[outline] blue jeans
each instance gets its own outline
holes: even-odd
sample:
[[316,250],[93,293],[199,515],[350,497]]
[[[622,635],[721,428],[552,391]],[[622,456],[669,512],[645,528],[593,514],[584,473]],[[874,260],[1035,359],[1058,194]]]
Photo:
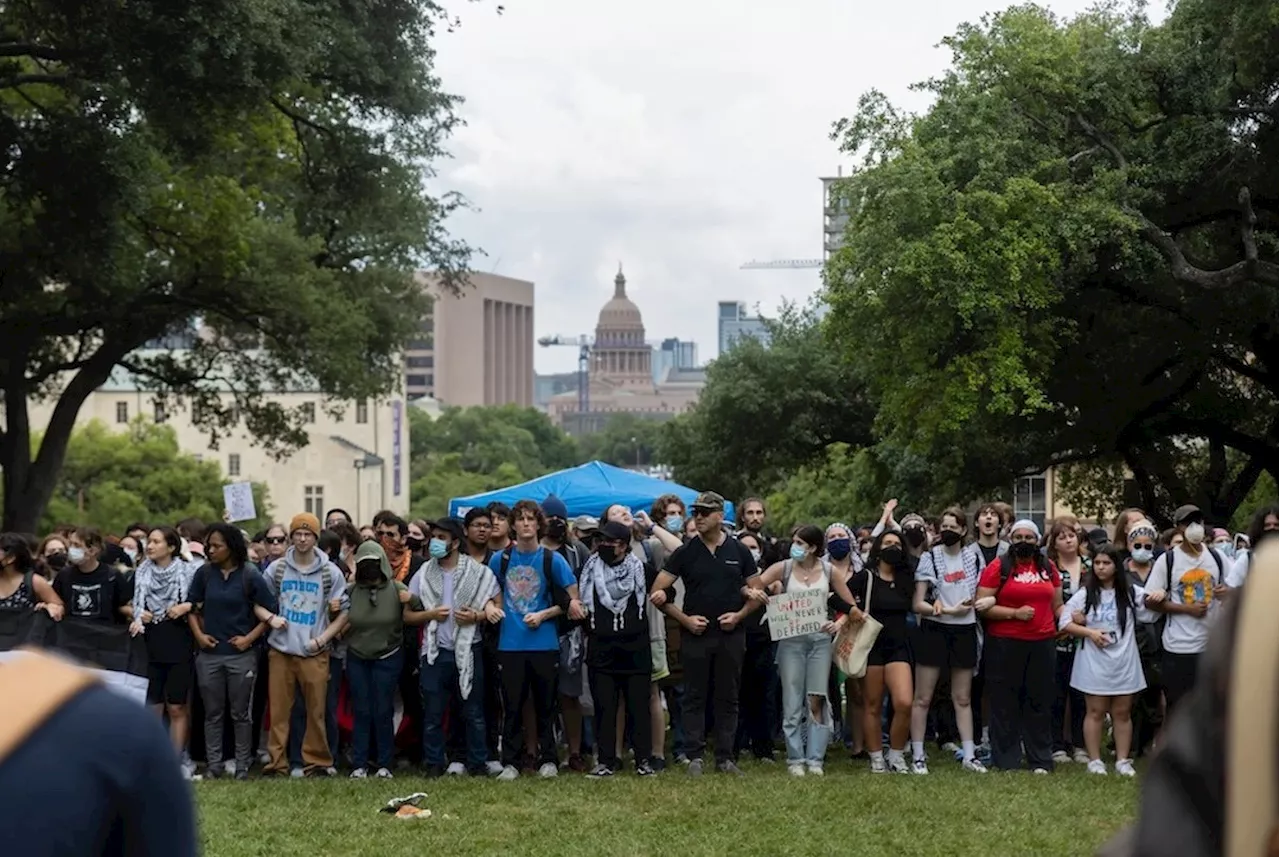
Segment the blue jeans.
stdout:
[[[811,763],[821,765],[832,733],[830,705],[827,699],[828,680],[831,667],[832,638],[829,634],[819,632],[779,641],[777,645],[777,665],[782,688],[783,722],[782,727],[787,749],[787,764]],[[821,697],[824,708],[823,718],[813,717],[809,702],[812,697]]]
[[376,763],[377,768],[391,768],[394,749],[394,697],[401,670],[404,652],[399,651],[383,659],[367,660],[349,652],[347,669],[350,694],[354,713],[352,759],[353,768],[360,769],[368,766],[370,739],[374,742],[377,756]]
[[[337,715],[339,690],[343,671],[344,660],[336,657],[331,652],[329,660],[329,680],[327,688],[325,721],[327,738],[331,755],[336,766],[338,760],[339,734]],[[301,749],[306,729],[306,706],[302,693],[297,693],[291,713],[288,746],[288,756],[291,768],[304,768]]]
[[[420,683],[424,709],[423,732],[423,762],[429,767],[442,767],[446,764],[443,720],[450,696],[456,694],[461,697],[458,681],[459,677],[455,651],[441,648],[438,653],[434,664],[429,664],[424,656],[420,664]],[[467,768],[472,771],[484,770],[488,755],[484,714],[484,654],[482,646],[477,645],[472,648],[473,665],[471,690],[468,697],[460,702],[465,729]],[[519,719],[518,710],[514,716]]]

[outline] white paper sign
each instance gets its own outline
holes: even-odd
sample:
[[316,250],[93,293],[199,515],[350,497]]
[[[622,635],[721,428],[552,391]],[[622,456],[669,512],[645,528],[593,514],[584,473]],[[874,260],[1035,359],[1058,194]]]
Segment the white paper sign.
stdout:
[[766,612],[771,640],[776,641],[804,635],[820,631],[827,620],[827,594],[821,590],[810,590],[793,595],[785,593],[770,597]]
[[224,506],[228,513],[227,521],[232,523],[242,521],[253,520],[257,518],[252,489],[252,484],[248,482],[238,482],[224,485]]

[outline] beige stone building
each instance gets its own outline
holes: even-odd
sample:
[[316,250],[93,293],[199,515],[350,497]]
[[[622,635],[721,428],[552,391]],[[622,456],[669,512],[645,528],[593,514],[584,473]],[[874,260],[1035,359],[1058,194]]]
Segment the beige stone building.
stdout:
[[579,435],[602,430],[614,414],[630,413],[656,420],[669,419],[690,409],[705,385],[705,374],[700,370],[671,370],[662,381],[655,382],[652,370],[653,347],[646,342],[644,324],[640,310],[626,294],[626,280],[620,268],[614,282],[614,294],[599,313],[592,350],[589,377],[588,412],[580,413],[578,392],[567,392],[552,397],[548,409],[549,416],[569,433]]
[[[407,515],[409,504],[408,418],[404,399],[399,396],[385,400],[339,403],[340,417],[330,416],[330,405],[319,391],[302,387],[265,396],[289,409],[302,407],[308,421],[308,444],[283,461],[276,461],[252,442],[242,424],[220,439],[217,450],[211,447],[207,436],[194,426],[189,403],[174,402],[166,409],[125,370],[117,366],[108,382],[88,397],[76,418],[79,426],[95,419],[122,432],[136,417],[172,425],[181,449],[207,461],[217,461],[227,481],[253,481],[267,484],[273,515],[282,522],[298,512],[309,511],[321,517],[328,508],[343,507],[359,521],[366,522],[381,508]],[[40,432],[49,421],[55,402],[29,402],[32,430]],[[234,398],[228,393],[224,399],[230,407]]]
[[411,399],[430,395],[445,405],[462,406],[518,404],[524,406],[534,405],[534,283],[493,274],[470,273],[470,286],[459,295],[443,294],[431,272],[418,272],[418,280],[434,300],[431,315],[422,321],[422,334],[405,352],[407,396]]

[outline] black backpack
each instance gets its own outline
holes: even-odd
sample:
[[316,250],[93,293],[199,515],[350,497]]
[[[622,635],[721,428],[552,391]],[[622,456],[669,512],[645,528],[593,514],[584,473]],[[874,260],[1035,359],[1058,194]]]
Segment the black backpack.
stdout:
[[[561,616],[556,619],[558,634],[563,635],[567,633],[573,625],[568,618],[568,614],[570,599],[568,592],[557,584],[553,572],[553,567],[555,552],[549,550],[544,547],[540,547],[543,557],[542,574],[550,589],[552,606],[559,606],[562,611]],[[510,545],[502,552],[498,574],[500,581],[504,581],[513,555],[514,546]]]

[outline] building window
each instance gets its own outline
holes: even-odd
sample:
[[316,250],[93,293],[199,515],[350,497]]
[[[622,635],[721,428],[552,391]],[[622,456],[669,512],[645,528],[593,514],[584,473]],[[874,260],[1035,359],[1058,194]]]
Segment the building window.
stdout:
[[315,404],[312,402],[307,402],[302,404],[302,412],[304,423],[313,424],[316,422],[316,415]]
[[426,386],[430,388],[434,386],[434,377],[433,373],[428,373],[425,377],[425,382]]
[[367,424],[369,420],[369,409],[367,400],[363,399],[356,402],[356,409],[355,420],[357,424]]
[[129,422],[129,411],[128,402],[124,401],[117,401],[115,409],[116,422],[119,423],[124,424]]
[[434,359],[432,354],[425,356],[410,356],[406,358],[406,367],[412,369],[433,368]]
[[323,486],[309,485],[304,487],[304,509],[309,513],[314,515],[318,518],[323,518],[324,512],[324,495]]
[[163,401],[158,400],[154,402],[154,421],[158,424],[166,423],[167,417],[165,405]]
[[429,386],[428,376],[423,374],[411,374],[406,376],[406,386],[412,388],[420,388]]
[[241,456],[235,452],[228,455],[228,465],[227,470],[229,476],[236,477],[241,476]]
[[1046,495],[1046,478],[1044,474],[1019,478],[1015,486],[1014,511],[1015,519],[1030,519],[1044,533],[1047,514]]

